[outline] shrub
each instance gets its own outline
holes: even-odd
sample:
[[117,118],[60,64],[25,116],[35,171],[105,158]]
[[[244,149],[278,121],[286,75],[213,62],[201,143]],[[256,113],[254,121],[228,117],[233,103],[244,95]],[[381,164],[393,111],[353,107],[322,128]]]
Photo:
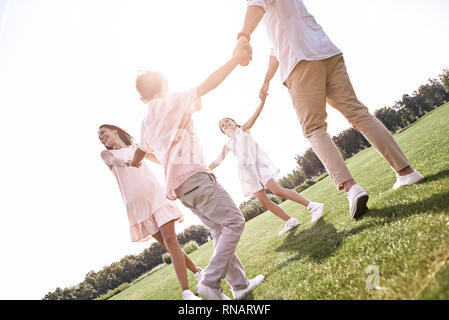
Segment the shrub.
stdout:
[[130,285],[128,282],[124,282],[126,283],[123,283],[119,286],[116,288],[112,290],[109,290],[107,293],[96,299],[94,300],[107,300],[111,298],[113,296],[121,292],[130,287]]
[[299,193],[300,193],[309,187],[304,183],[300,185],[295,188],[295,191]]
[[316,182],[310,179],[307,180],[303,183],[308,186],[310,186],[316,183]]
[[316,182],[318,182],[322,180],[328,176],[328,172],[326,172],[324,173],[318,177],[313,180]]
[[169,253],[170,252],[167,252],[162,255],[162,259],[165,264],[170,264],[172,262],[171,257]]
[[260,205],[260,203],[254,198],[240,205],[240,209],[245,219],[245,221],[248,221],[266,211],[266,209]]
[[269,199],[273,202],[279,205],[281,203],[285,201],[287,199],[281,198],[283,197],[276,196],[272,194],[268,194]]
[[303,183],[295,188],[295,191],[299,193],[300,193],[312,185],[316,183],[315,181],[309,179],[307,180]]
[[199,247],[198,243],[194,240],[192,240],[188,242],[182,247],[186,254],[190,254],[191,253],[197,249],[199,248]]

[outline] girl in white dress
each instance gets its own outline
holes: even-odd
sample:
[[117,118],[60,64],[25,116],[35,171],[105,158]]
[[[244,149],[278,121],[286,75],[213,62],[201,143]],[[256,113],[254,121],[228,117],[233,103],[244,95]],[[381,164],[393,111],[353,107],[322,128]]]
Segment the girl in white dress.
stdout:
[[[202,275],[202,270],[196,266],[180,247],[176,236],[174,224],[175,221],[182,221],[182,214],[174,203],[167,199],[163,188],[145,162],[138,168],[127,166],[127,161],[131,160],[137,147],[133,142],[133,138],[124,130],[116,126],[110,125],[101,125],[98,134],[100,140],[107,149],[101,152],[101,157],[111,170],[117,180],[122,197],[125,203],[130,226],[131,242],[145,241],[153,237],[170,253],[175,271],[181,286],[183,299],[188,300],[201,300],[189,290],[186,267],[194,273],[196,279],[200,282]],[[147,159],[159,163],[158,159],[152,154],[146,154]]]
[[238,125],[232,118],[224,118],[220,120],[219,125],[220,131],[230,137],[229,142],[225,144],[221,153],[217,159],[208,167],[212,170],[219,165],[231,150],[237,158],[239,176],[245,197],[253,194],[262,206],[273,213],[285,222],[284,228],[279,232],[279,236],[291,230],[299,225],[299,221],[289,215],[279,206],[275,203],[267,196],[265,188],[267,188],[276,195],[294,201],[307,207],[310,211],[312,218],[312,223],[318,220],[322,215],[324,205],[320,203],[312,202],[307,199],[296,192],[279,186],[275,179],[279,171],[272,163],[266,152],[254,141],[249,131],[252,127],[260,114],[265,103],[264,97],[255,112],[243,126]]

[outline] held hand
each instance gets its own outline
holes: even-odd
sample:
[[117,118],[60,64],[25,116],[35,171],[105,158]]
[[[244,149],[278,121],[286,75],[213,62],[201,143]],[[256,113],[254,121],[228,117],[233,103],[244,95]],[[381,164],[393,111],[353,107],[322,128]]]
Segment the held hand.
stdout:
[[267,95],[268,95],[269,82],[264,82],[264,83],[260,90],[259,94],[259,98],[263,101],[265,100]]
[[240,65],[244,66],[248,65],[252,58],[252,48],[247,38],[245,37],[240,37],[234,50],[233,54],[234,56],[238,56],[240,61]]
[[142,162],[140,162],[136,164],[135,165],[133,164],[130,165],[136,168],[140,168],[142,164]]
[[125,162],[125,166],[129,167],[133,167],[140,168],[140,167],[142,164],[142,162],[141,162],[137,164],[133,164],[131,160],[129,160]]
[[249,53],[246,49],[241,48],[237,48],[234,54],[234,56],[237,60],[237,61],[240,65],[244,66],[248,65],[251,59],[251,57]]

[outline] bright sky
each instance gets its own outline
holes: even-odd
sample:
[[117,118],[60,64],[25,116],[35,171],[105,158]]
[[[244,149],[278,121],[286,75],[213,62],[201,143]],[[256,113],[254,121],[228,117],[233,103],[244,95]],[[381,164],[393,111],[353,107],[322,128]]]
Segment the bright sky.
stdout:
[[[134,86],[137,69],[150,69],[165,72],[171,90],[185,90],[197,85],[230,57],[243,21],[247,1],[211,0],[182,1],[54,0],[0,0],[0,132],[2,147],[0,165],[0,299],[40,299],[51,290],[78,284],[89,270],[97,271],[128,254],[138,254],[150,243],[131,244],[124,204],[114,178],[99,156],[102,146],[97,138],[98,126],[104,123],[115,124],[129,130],[138,141],[141,120],[146,108],[140,101]],[[449,66],[449,45],[447,41],[449,2],[445,0],[383,0],[369,1],[347,0],[305,0],[305,4],[336,45],[343,51],[351,79],[358,97],[372,110],[391,105]],[[247,68],[238,67],[220,87],[203,98],[203,109],[194,116],[198,133],[208,162],[216,158],[226,140],[218,128],[218,119],[228,116],[243,124],[258,105],[258,92],[266,70],[270,46],[262,24],[252,38],[253,60]],[[252,130],[253,135],[285,175],[296,166],[294,156],[310,146],[302,135],[288,92],[281,84],[278,73],[272,83],[265,108]],[[238,204],[244,201],[234,160],[231,154],[214,173]],[[329,107],[329,132],[333,135],[349,127],[345,119]],[[177,226],[177,232],[200,221],[179,203],[187,221]],[[163,171],[155,165],[150,166],[163,182]]]

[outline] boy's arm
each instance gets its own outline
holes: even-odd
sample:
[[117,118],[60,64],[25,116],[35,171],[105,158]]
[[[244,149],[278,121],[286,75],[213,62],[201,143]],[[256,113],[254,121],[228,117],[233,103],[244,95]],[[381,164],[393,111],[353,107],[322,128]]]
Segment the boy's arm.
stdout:
[[272,79],[275,74],[277,70],[279,65],[279,61],[277,59],[274,55],[270,55],[270,58],[268,68],[263,85],[262,86],[259,93],[259,98],[262,99],[266,97],[271,79]]
[[216,168],[224,159],[227,155],[229,153],[230,149],[225,145],[222,150],[222,151],[216,160],[215,160],[209,165],[209,169],[212,170]]
[[157,164],[161,165],[161,163],[155,155],[154,153],[146,153],[145,158]]
[[227,76],[231,73],[240,62],[247,53],[240,50],[225,64],[213,73],[201,84],[197,88],[198,97],[201,97],[217,87],[218,85],[222,83]]
[[259,116],[264,106],[266,96],[263,98],[261,98],[261,101],[258,107],[254,113],[242,127],[242,129],[243,131],[247,131],[252,128],[252,127]]
[[133,156],[133,159],[127,163],[128,166],[139,167],[140,167],[143,159],[145,158],[146,152],[138,148],[137,148]]

